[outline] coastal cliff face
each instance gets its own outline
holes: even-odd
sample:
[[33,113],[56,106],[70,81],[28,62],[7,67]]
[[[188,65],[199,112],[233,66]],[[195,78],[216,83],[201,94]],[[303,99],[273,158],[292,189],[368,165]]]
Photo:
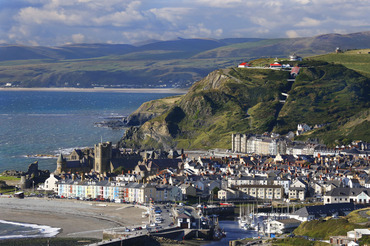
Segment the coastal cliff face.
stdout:
[[149,120],[158,116],[162,114],[171,107],[174,103],[182,97],[180,96],[174,96],[166,98],[155,100],[143,103],[140,107],[127,118],[127,125],[130,126],[138,126],[143,124]]
[[[230,142],[232,133],[261,133],[274,131],[282,134],[296,130],[297,124],[306,123],[310,125],[325,124],[321,129],[311,132],[309,137],[319,137],[325,142],[326,137],[336,130],[335,138],[340,140],[351,136],[358,136],[356,127],[364,128],[369,125],[367,110],[369,106],[369,78],[340,65],[335,65],[322,62],[306,62],[301,62],[301,71],[295,81],[287,81],[290,75],[288,71],[283,71],[267,69],[221,69],[212,72],[203,79],[194,84],[185,95],[170,99],[168,98],[154,101],[144,104],[130,116],[135,124],[142,124],[128,129],[119,144],[123,147],[144,148],[183,148],[188,149],[231,148]],[[365,116],[363,121],[352,124],[348,124],[352,117],[358,118]],[[349,129],[338,131],[343,125],[352,125]],[[282,93],[287,93],[289,97],[282,96]]]

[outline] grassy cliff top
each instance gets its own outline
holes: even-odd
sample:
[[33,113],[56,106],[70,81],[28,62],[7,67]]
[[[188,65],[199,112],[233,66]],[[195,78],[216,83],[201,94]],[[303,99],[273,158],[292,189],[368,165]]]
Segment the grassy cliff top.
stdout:
[[369,223],[369,215],[365,216],[359,212],[362,211],[366,213],[370,211],[368,208],[353,211],[345,217],[337,218],[322,219],[309,221],[307,222],[303,222],[294,232],[295,235],[308,236],[312,238],[321,239],[329,239],[330,236],[347,235],[347,232],[357,228],[358,229],[364,228],[368,228],[370,224]]
[[342,53],[333,53],[322,55],[310,57],[307,59],[313,60],[327,61],[328,63],[341,64],[345,66],[350,69],[354,70],[366,76],[370,77],[370,49],[361,49],[357,50],[352,50],[346,51]]
[[[298,124],[305,123],[311,126],[322,125],[321,127],[301,136],[302,140],[311,137],[320,138],[324,144],[334,145],[354,140],[370,141],[369,122],[370,79],[363,73],[349,68],[341,64],[326,61],[333,55],[331,53],[321,60],[317,57],[305,59],[300,62],[279,61],[280,63],[301,66],[300,71],[295,81],[291,80],[289,71],[260,68],[236,68],[220,69],[212,72],[192,86],[186,94],[170,103],[158,104],[155,108],[163,108],[163,112],[142,125],[135,136],[135,146],[140,146],[139,142],[144,140],[148,143],[159,143],[166,147],[173,147],[190,149],[231,148],[231,133],[254,133],[275,132],[283,134],[296,130]],[[262,66],[272,63],[274,59],[259,59],[250,63]],[[129,146],[131,140],[123,137],[124,146]],[[350,56],[363,56],[357,53]]]

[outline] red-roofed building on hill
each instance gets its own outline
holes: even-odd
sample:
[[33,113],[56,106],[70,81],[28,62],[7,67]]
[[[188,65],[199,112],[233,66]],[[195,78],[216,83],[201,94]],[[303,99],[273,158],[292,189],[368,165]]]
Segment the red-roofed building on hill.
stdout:
[[238,68],[246,68],[251,66],[247,63],[245,62],[244,62],[240,64],[239,63]]
[[300,67],[296,66],[292,68],[290,75],[295,78],[298,74],[300,70]]
[[281,69],[282,67],[282,65],[276,62],[272,64],[270,64],[270,69]]

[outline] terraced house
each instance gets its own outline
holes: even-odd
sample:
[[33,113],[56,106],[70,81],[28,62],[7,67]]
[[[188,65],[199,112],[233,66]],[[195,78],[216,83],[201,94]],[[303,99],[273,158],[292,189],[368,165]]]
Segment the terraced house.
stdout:
[[147,203],[151,200],[156,202],[173,201],[183,200],[181,191],[178,187],[167,185],[157,185],[137,183],[128,183],[106,180],[90,180],[70,179],[65,179],[58,182],[58,195],[62,197],[67,197],[74,198],[78,197],[81,199],[101,199],[116,200],[121,199],[128,202]]
[[244,198],[255,198],[265,200],[280,200],[283,198],[284,192],[283,187],[279,185],[242,185],[240,186],[236,186],[234,187],[240,191],[241,191],[241,196]]
[[369,204],[370,202],[370,189],[364,188],[334,188],[334,189],[328,192],[324,195],[324,204],[341,203],[352,203]]

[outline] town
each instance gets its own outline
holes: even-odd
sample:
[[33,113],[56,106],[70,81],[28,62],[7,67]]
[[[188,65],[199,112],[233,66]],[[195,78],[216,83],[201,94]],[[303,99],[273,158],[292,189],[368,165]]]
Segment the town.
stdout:
[[[249,230],[254,230],[268,237],[291,232],[303,222],[328,216],[341,216],[368,205],[370,201],[370,183],[369,164],[370,144],[358,141],[346,146],[339,146],[328,148],[314,140],[303,142],[292,141],[287,137],[267,133],[262,135],[232,134],[232,150],[184,151],[139,151],[117,148],[110,142],[97,143],[94,148],[76,149],[68,155],[59,154],[56,164],[56,168],[45,181],[35,186],[35,179],[46,174],[38,169],[37,162],[30,165],[28,171],[22,175],[19,189],[48,194],[49,198],[72,199],[83,201],[93,201],[137,204],[148,208],[152,207],[145,216],[151,217],[147,225],[141,225],[149,228],[151,224],[156,229],[162,229],[163,218],[156,219],[154,215],[154,204],[176,204],[167,215],[166,228],[205,229],[216,224],[209,216],[215,208],[233,208],[228,210],[232,216],[239,216],[240,226]],[[234,215],[235,206],[242,208],[241,204],[250,204],[256,220],[243,215],[245,208],[238,215]],[[192,212],[186,210],[186,205],[194,205],[196,209]],[[300,123],[296,134],[304,129]],[[280,207],[279,212],[274,212],[274,207]],[[361,231],[367,235],[370,231]],[[342,240],[352,241],[346,237]]]
[[[106,206],[105,203],[128,204],[143,209],[142,218],[147,221],[140,224],[103,230],[103,238],[108,239],[107,246],[115,240],[130,245],[130,239],[141,240],[144,235],[170,237],[181,234],[183,239],[200,238],[216,241],[226,235],[218,223],[219,218],[238,219],[240,229],[255,232],[258,239],[270,239],[283,236],[294,236],[293,231],[303,222],[326,218],[336,218],[347,215],[351,212],[370,205],[370,176],[369,167],[370,143],[362,141],[353,141],[349,144],[328,147],[315,138],[309,138],[305,141],[296,141],[296,137],[324,127],[327,123],[310,125],[303,122],[297,125],[297,129],[284,135],[268,132],[261,134],[232,133],[230,137],[231,149],[188,150],[164,149],[141,150],[129,148],[121,148],[111,142],[100,142],[89,148],[75,149],[70,153],[61,153],[56,157],[55,170],[39,170],[37,161],[29,165],[27,172],[7,171],[2,175],[20,177],[20,182],[14,186],[14,197],[34,196],[56,199],[74,200]],[[289,71],[288,82],[293,82],[300,71],[300,67],[287,64],[280,64],[277,58],[273,63],[260,67],[244,62],[237,66],[241,69],[268,69]],[[334,245],[355,245],[363,235],[370,235],[370,230],[360,227],[348,231],[347,236],[332,236],[329,242]],[[302,57],[292,54],[287,61],[302,61]],[[287,99],[289,95],[283,92],[282,96]],[[38,155],[34,157],[53,157],[44,155]],[[6,184],[2,181],[1,185],[6,188]],[[285,99],[278,102],[285,104]],[[341,50],[337,47],[336,54]],[[8,197],[7,193],[0,196]]]

